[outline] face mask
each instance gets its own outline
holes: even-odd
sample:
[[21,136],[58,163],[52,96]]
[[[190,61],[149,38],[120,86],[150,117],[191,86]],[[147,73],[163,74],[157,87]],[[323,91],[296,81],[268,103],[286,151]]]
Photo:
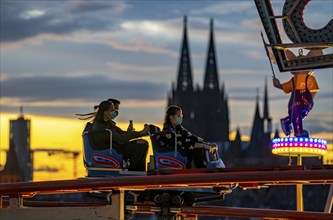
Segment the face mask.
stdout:
[[184,117],[177,117],[175,121],[175,124],[178,125],[182,124],[183,118]]
[[117,117],[119,113],[117,112],[119,111],[114,111],[110,112],[110,118],[113,120]]

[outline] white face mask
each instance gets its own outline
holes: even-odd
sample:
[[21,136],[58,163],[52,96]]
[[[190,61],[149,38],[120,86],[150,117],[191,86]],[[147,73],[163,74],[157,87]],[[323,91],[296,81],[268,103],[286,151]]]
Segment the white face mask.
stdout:
[[110,112],[110,118],[113,120],[117,117],[119,113],[117,112],[119,111],[114,111]]
[[182,124],[183,118],[184,117],[177,117],[175,121],[175,124],[178,125]]

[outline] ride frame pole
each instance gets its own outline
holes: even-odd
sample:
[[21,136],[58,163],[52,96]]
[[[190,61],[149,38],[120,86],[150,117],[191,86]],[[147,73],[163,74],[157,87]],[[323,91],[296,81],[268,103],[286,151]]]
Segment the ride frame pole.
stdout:
[[[303,202],[303,184],[297,184],[296,187],[296,199],[297,211],[304,211]],[[300,154],[298,154],[297,159],[297,166],[302,166],[302,158]]]

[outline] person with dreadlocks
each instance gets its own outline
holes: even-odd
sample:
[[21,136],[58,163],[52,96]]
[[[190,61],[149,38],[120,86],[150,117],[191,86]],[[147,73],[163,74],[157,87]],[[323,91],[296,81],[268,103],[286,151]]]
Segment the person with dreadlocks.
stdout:
[[[113,120],[115,118],[116,112],[113,102],[109,101],[102,101],[98,106],[94,106],[94,109],[98,111],[85,114],[79,114],[79,116],[88,116],[82,119],[89,119],[93,118],[93,122],[91,127],[84,129],[92,129],[92,131],[99,131],[107,129],[111,130],[112,134],[112,145],[123,154],[124,160],[127,161],[129,160],[130,164],[128,169],[131,171],[145,171],[147,151],[148,151],[148,142],[144,140],[140,139],[135,139],[147,135],[149,129],[149,125],[145,125],[143,129],[140,131],[120,132],[119,128]],[[110,138],[107,134],[107,136],[99,136],[98,145],[105,145],[108,149]]]

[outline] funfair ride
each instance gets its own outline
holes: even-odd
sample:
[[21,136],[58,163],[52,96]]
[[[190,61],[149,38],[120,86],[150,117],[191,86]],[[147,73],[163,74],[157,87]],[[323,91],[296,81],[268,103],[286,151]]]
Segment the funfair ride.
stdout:
[[[156,130],[151,132],[151,138],[154,154],[146,172],[127,171],[127,162],[122,160],[122,155],[112,148],[112,133],[108,131],[110,135],[110,148],[102,151],[94,152],[89,136],[89,132],[83,133],[84,151],[84,164],[87,170],[88,177],[70,180],[12,183],[0,184],[0,216],[1,220],[39,219],[118,219],[122,220],[131,218],[133,214],[140,213],[156,215],[158,219],[196,219],[200,216],[217,216],[270,219],[333,219],[332,211],[333,193],[332,186],[328,194],[325,209],[321,212],[303,211],[301,186],[317,184],[333,184],[333,166],[308,167],[298,166],[274,167],[235,168],[218,168],[219,158],[217,154],[207,155],[208,169],[186,169],[186,159],[176,147],[172,151],[164,152],[156,145],[155,137],[160,133]],[[266,51],[271,50],[281,72],[320,68],[333,68],[333,54],[320,55],[315,57],[292,60],[287,59],[284,52],[285,48],[319,48],[324,49],[333,45],[333,19],[321,30],[312,30],[305,25],[302,19],[303,9],[310,0],[286,0],[283,10],[282,15],[275,16],[270,0],[254,0],[269,42],[265,44]],[[225,194],[232,193],[234,188],[239,187],[245,190],[272,187],[283,185],[297,185],[297,210],[281,210],[209,206],[198,206],[199,202],[204,202],[224,199]],[[301,156],[323,155],[327,149],[325,140],[312,137],[288,137],[273,140],[272,147],[272,153],[284,156],[297,156],[301,161]],[[98,202],[48,202],[28,201],[36,195],[69,194],[67,193],[88,193],[92,195],[102,195],[103,199]],[[282,19],[283,27],[292,43],[283,43],[277,24],[277,19]]]

